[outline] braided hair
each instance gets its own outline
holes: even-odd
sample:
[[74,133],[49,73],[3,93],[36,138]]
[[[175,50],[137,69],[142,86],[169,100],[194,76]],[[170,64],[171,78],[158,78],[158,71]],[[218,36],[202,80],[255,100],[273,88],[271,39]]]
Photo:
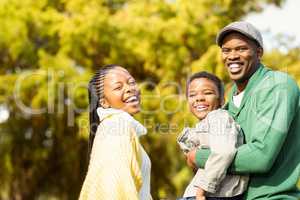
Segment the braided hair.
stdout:
[[95,74],[90,81],[88,86],[89,106],[89,121],[90,125],[89,136],[89,143],[88,147],[89,151],[89,155],[90,155],[94,139],[96,134],[97,128],[100,122],[99,117],[97,113],[97,108],[101,106],[101,102],[104,97],[104,79],[109,70],[110,70],[120,66],[119,65],[113,64],[109,65],[106,65],[101,68],[97,70]]

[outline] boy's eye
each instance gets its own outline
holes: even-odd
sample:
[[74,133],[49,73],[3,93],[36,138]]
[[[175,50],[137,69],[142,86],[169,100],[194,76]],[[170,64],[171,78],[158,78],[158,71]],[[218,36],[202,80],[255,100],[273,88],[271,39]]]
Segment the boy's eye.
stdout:
[[206,95],[211,95],[215,93],[208,91],[203,93]]
[[195,94],[189,94],[189,95],[187,96],[191,98],[195,96]]

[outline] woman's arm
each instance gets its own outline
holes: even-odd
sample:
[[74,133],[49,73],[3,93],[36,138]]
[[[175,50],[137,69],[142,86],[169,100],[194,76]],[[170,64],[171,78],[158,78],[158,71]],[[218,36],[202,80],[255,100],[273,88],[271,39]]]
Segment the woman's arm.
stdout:
[[[122,200],[126,199],[137,200],[139,199],[138,193],[142,183],[140,168],[140,155],[138,138],[135,134],[134,130],[130,128],[129,124],[125,121],[118,120],[118,127],[116,127],[115,123],[111,123],[103,124],[106,128],[100,130],[96,135],[91,155],[89,167],[80,196],[80,200],[108,199],[113,200]],[[113,127],[109,126],[109,124],[113,124]]]

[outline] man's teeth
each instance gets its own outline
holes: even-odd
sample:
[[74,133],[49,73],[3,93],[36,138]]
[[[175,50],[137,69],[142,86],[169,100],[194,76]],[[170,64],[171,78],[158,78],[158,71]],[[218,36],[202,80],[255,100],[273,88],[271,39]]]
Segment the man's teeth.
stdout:
[[235,63],[234,64],[230,64],[229,66],[230,72],[234,72],[232,73],[237,72],[240,70],[240,65]]
[[129,98],[126,100],[126,103],[138,100],[139,99],[135,96],[133,96]]
[[234,63],[235,64],[230,64],[229,67],[232,68],[238,68],[240,66],[238,64]]

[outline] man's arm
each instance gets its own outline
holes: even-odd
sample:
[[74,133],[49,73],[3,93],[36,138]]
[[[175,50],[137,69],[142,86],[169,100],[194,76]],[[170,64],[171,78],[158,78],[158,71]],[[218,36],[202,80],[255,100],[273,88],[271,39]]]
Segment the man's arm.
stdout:
[[[246,119],[247,123],[251,123],[253,128],[252,130],[243,130],[246,131],[253,131],[250,138],[247,143],[239,147],[230,169],[233,173],[263,173],[269,171],[273,164],[285,140],[291,123],[298,109],[299,95],[299,90],[297,85],[293,80],[286,76],[284,81],[276,84],[273,83],[271,87],[264,88],[256,93],[254,98],[256,105],[250,112],[251,112],[252,119]],[[197,166],[203,168],[209,155],[209,151],[205,149],[201,149],[196,152],[192,152],[188,155],[192,155],[194,154]]]

